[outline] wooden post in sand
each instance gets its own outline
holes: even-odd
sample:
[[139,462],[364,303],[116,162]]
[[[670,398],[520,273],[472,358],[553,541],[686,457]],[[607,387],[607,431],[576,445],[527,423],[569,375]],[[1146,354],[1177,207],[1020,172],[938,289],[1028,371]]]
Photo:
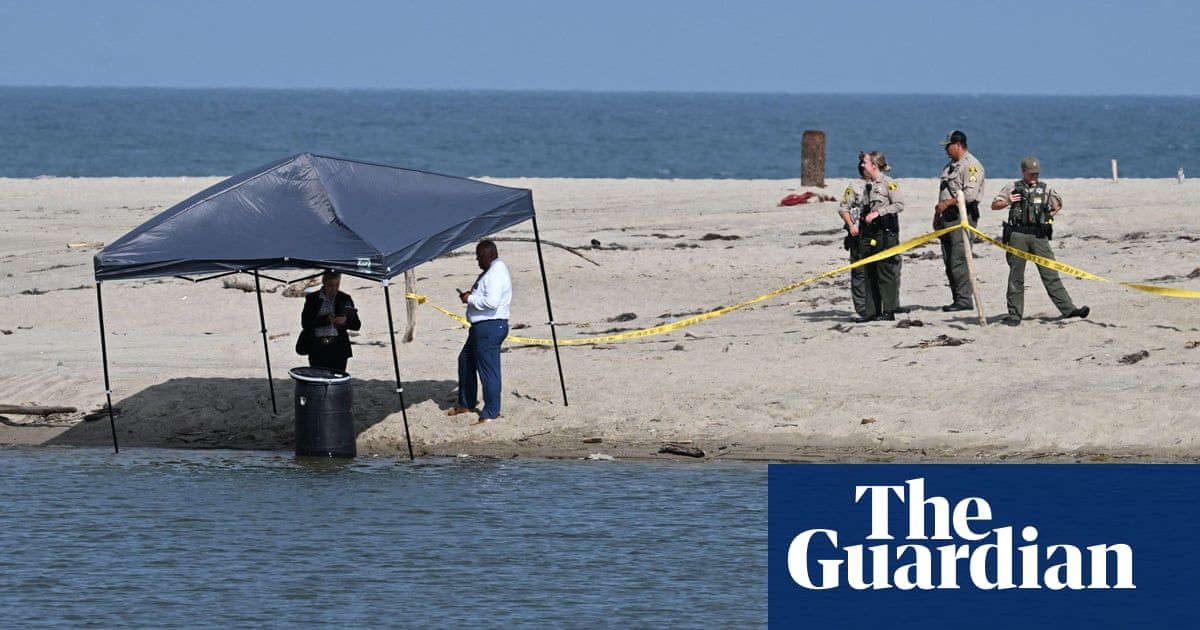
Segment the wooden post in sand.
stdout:
[[[403,343],[410,343],[414,340],[416,320],[416,311],[417,303],[416,299],[410,298],[406,298],[406,326],[403,338]],[[416,290],[416,281],[415,270],[411,269],[404,272],[406,297],[409,294],[415,294]]]
[[987,326],[987,321],[977,285],[973,260],[973,256],[970,239],[966,228],[969,224],[968,219],[968,213],[964,196],[961,190],[955,194],[960,217],[960,223],[963,227],[960,231],[964,246],[970,284],[979,320],[980,326]]
[[815,130],[804,130],[802,141],[802,162],[801,185],[808,186],[824,187],[826,136],[823,131]]

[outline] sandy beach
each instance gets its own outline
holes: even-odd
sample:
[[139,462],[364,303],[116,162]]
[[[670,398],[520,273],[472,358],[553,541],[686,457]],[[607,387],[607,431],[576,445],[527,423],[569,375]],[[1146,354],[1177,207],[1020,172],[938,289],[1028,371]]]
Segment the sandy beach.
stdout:
[[[896,322],[852,323],[846,274],[668,335],[561,350],[570,405],[564,407],[551,350],[509,345],[504,354],[503,418],[484,427],[468,427],[471,416],[446,417],[454,398],[456,356],[466,333],[452,319],[420,306],[414,343],[400,345],[400,365],[415,450],[424,455],[679,457],[657,453],[665,441],[701,448],[709,458],[809,461],[1200,461],[1200,302],[1134,292],[1117,284],[1063,279],[1075,302],[1093,309],[1089,319],[1059,320],[1031,265],[1026,274],[1026,322],[1017,329],[996,325],[1004,314],[1007,268],[1002,251],[977,244],[976,269],[991,326],[979,327],[974,313],[942,313],[950,295],[935,241],[904,255],[901,301],[910,310]],[[846,263],[833,203],[777,208],[779,198],[804,189],[790,180],[657,180],[507,179],[490,181],[533,189],[542,238],[575,247],[595,264],[561,249],[544,250],[560,339],[639,329],[748,299]],[[0,404],[76,406],[70,415],[0,415],[0,445],[108,446],[109,422],[83,419],[104,402],[92,260],[97,248],[68,248],[68,243],[106,243],[219,178],[0,179]],[[302,303],[268,283],[263,296],[279,414],[271,414],[255,296],[221,283],[158,279],[104,284],[108,348],[120,445],[290,450],[293,430],[290,367],[305,364],[293,351]],[[1193,180],[1049,180],[1065,198],[1053,243],[1058,259],[1109,279],[1200,289],[1200,182]],[[354,340],[355,411],[360,454],[396,455],[407,452],[393,377],[382,289],[376,284],[348,277],[342,284],[358,304],[364,328]],[[514,273],[513,335],[548,337],[547,317],[532,243],[500,242],[501,255]],[[418,292],[456,311],[455,289],[470,284],[477,271],[465,249],[417,268]],[[901,218],[904,239],[928,232],[937,186],[934,179],[900,179],[908,205]],[[1004,212],[985,212],[980,228],[997,235]],[[531,237],[527,223],[498,236]],[[824,192],[837,195],[848,182],[833,179]],[[402,301],[394,309],[397,331],[405,326]],[[998,191],[1003,181],[992,175],[987,191]]]

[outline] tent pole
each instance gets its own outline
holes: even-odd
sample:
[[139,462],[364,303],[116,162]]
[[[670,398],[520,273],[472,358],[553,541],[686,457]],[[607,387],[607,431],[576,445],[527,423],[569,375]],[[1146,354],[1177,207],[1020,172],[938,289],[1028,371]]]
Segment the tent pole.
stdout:
[[259,316],[260,316],[260,325],[266,360],[266,366],[272,406],[272,411],[273,415],[278,415],[269,352],[267,332],[261,294],[260,284],[258,271],[254,270],[254,277]]
[[415,459],[412,446],[403,394],[403,389],[398,364],[398,357],[396,348],[394,327],[392,319],[392,313],[388,281],[384,279],[383,284],[384,290],[390,341],[396,382],[396,391],[399,397],[410,461]]
[[552,307],[547,278],[544,266],[541,244],[536,217],[536,213],[531,207],[531,216],[537,253],[546,302],[550,328],[559,378],[563,396],[564,406],[568,406],[567,394],[563,375]]
[[102,301],[101,282],[96,280],[97,299],[99,318],[99,329],[101,345],[104,382],[107,405],[107,409],[110,421],[110,427],[113,441],[114,453],[119,453],[118,441],[115,426],[114,412],[112,404],[110,380],[108,366]]

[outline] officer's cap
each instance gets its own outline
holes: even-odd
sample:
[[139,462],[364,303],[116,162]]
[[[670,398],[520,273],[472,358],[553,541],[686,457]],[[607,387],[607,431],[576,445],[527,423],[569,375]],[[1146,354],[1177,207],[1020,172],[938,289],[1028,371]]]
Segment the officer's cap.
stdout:
[[967,145],[967,137],[961,130],[955,130],[947,134],[946,138],[939,142],[944,147],[956,143],[965,146]]
[[1040,173],[1040,162],[1035,156],[1026,156],[1021,162],[1021,171],[1029,173]]

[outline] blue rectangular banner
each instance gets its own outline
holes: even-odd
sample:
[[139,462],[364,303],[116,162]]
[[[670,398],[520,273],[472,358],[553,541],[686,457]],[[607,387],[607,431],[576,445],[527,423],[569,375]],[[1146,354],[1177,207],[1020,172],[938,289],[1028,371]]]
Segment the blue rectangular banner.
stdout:
[[769,467],[769,621],[773,627],[828,628],[1197,627],[1195,604],[1200,583],[1200,545],[1193,536],[1200,519],[1200,465],[798,465],[776,464]]

